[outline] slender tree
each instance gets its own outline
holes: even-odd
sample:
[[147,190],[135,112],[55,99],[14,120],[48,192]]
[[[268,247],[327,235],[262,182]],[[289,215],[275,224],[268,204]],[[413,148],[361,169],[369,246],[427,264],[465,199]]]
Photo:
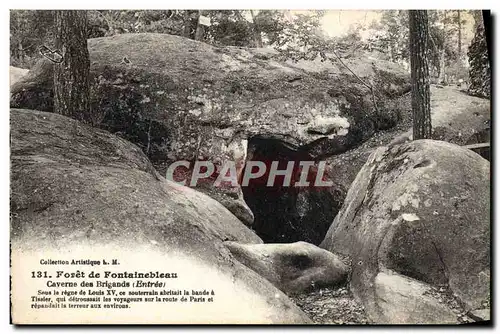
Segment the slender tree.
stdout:
[[182,35],[187,38],[194,39],[194,34],[191,32],[195,29],[192,28],[197,24],[193,18],[195,15],[196,11],[192,10],[186,10],[184,11],[183,20],[183,31]]
[[256,21],[256,15],[254,14],[254,10],[250,10],[251,15],[253,24],[253,30],[255,47],[262,48],[263,46],[262,38],[261,33],[260,27]]
[[478,30],[477,29],[477,26],[484,23],[483,22],[482,11],[480,10],[471,10],[469,11],[472,16],[474,20],[474,31]]
[[477,23],[475,35],[468,50],[469,72],[470,85],[468,89],[470,94],[477,96],[485,97],[489,98],[491,95],[491,72],[489,54],[485,29],[486,24]]
[[442,33],[443,38],[443,42],[441,48],[439,58],[439,70],[438,83],[445,83],[446,79],[445,73],[446,71],[446,57],[445,59],[446,51],[446,43],[445,43],[447,35],[446,33],[447,25],[447,13],[445,9],[443,12],[443,21],[442,19],[443,27]]
[[200,18],[203,14],[203,10],[199,10],[199,12],[197,24],[195,35],[195,40],[200,41],[202,41],[204,36],[205,28],[205,26],[201,24],[200,23]]
[[90,84],[89,79],[90,65],[89,54],[87,44],[87,12],[78,10],[63,10],[55,12],[56,34],[56,48],[61,51],[62,57],[62,61],[54,65],[54,108],[55,112],[91,124],[93,119],[90,107]]
[[409,15],[410,46],[411,72],[412,100],[413,122],[413,136],[414,140],[427,138],[431,138],[432,131],[430,109],[430,96],[429,73],[428,59],[429,41],[428,15],[426,10],[410,10]]
[[462,51],[462,28],[461,11],[459,10],[457,10],[457,20],[458,38],[458,57],[459,61],[461,59]]

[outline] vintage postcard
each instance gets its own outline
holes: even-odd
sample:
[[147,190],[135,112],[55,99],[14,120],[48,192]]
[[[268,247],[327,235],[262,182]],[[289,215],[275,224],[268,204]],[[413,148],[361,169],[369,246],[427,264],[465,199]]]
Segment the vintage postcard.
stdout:
[[11,323],[17,325],[50,324],[299,324],[360,325],[383,324],[491,324],[490,306],[491,224],[490,145],[491,113],[491,22],[489,10],[93,10],[10,10],[10,263]]

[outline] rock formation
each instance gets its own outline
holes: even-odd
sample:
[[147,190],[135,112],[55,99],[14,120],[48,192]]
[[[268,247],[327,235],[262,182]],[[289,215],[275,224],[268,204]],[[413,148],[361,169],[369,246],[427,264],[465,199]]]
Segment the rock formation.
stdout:
[[[320,246],[330,251],[350,256],[352,261],[352,273],[351,286],[355,294],[363,300],[368,313],[375,322],[434,323],[448,322],[449,316],[445,305],[429,301],[427,307],[419,303],[425,284],[445,287],[465,305],[466,310],[481,309],[489,299],[490,283],[490,163],[471,151],[449,143],[430,140],[420,140],[389,148],[381,147],[371,154],[348,191],[344,205],[337,216]],[[404,294],[412,303],[406,303],[402,300],[392,302],[387,293]],[[401,287],[384,288],[390,282],[401,282]],[[419,314],[412,305],[416,304],[426,312]],[[395,309],[400,316],[395,317],[391,314]],[[433,312],[428,312],[432,304]]]
[[[172,162],[180,160],[210,160],[220,165],[227,160],[240,159],[232,148],[244,145],[255,136],[284,141],[296,146],[316,157],[343,152],[367,139],[378,129],[390,127],[398,123],[398,113],[385,107],[385,101],[409,91],[409,75],[395,64],[366,56],[346,58],[345,63],[361,78],[374,86],[377,102],[375,109],[371,91],[339,63],[282,62],[273,50],[226,47],[220,48],[177,36],[162,34],[123,34],[110,37],[90,39],[88,43],[91,62],[92,90],[92,104],[95,115],[95,124],[138,145],[162,174]],[[20,82],[12,87],[11,107],[52,111],[52,85],[51,64],[42,61]],[[248,225],[252,225],[253,215],[246,206],[240,188],[201,186],[199,190],[208,193],[222,203]],[[321,207],[324,211],[336,212],[339,208]]]
[[[75,253],[82,247],[87,247],[84,256],[108,256],[101,249],[119,250],[119,259],[125,266],[132,257],[140,262],[128,266],[132,271],[145,266],[148,270],[169,271],[174,264],[183,276],[179,284],[190,281],[194,290],[203,282],[203,277],[214,280],[208,286],[218,286],[219,302],[213,313],[205,316],[178,311],[184,322],[275,323],[308,323],[310,319],[281,292],[266,280],[238,262],[224,246],[223,241],[232,241],[244,243],[262,243],[261,239],[216,201],[192,189],[168,181],[158,174],[138,147],[105,131],[92,128],[60,115],[38,111],[12,109],[11,114],[11,246],[13,270],[21,273],[17,277],[28,277],[33,267],[26,265],[32,252],[40,265],[40,252],[60,257]],[[161,319],[147,313],[138,321],[160,323]],[[14,281],[13,289],[22,289],[23,279]],[[138,313],[131,312],[130,317],[137,317]],[[161,306],[155,306],[155,313]],[[259,309],[250,311],[257,305]],[[194,277],[188,277],[190,271]]]

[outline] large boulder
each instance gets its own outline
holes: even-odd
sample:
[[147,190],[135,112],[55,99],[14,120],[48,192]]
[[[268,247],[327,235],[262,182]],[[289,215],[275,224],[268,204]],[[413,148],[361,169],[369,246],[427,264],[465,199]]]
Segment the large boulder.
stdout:
[[372,287],[373,293],[373,299],[368,301],[369,305],[365,305],[365,308],[371,311],[370,315],[376,314],[377,323],[386,324],[452,324],[457,323],[457,315],[448,307],[444,304],[443,299],[435,296],[431,294],[432,288],[429,284],[389,271],[380,271],[376,276]]
[[[213,158],[223,156],[232,140],[241,140],[257,135],[268,135],[297,144],[307,144],[317,139],[356,132],[377,126],[377,117],[396,117],[387,109],[375,111],[369,89],[340,64],[323,65],[320,72],[317,65],[306,67],[301,63],[281,62],[276,52],[232,47],[220,48],[177,36],[149,33],[145,34],[126,34],[89,40],[94,109],[103,115],[103,126],[130,139],[145,150],[148,146],[148,131],[150,139],[148,155],[158,164],[169,162],[173,159],[189,159],[201,156]],[[405,71],[393,64],[363,55],[345,62],[363,79],[373,82],[382,98],[409,91],[409,76]],[[52,77],[44,74],[51,71],[50,62],[42,61],[26,80],[13,88],[14,97],[11,102],[13,107],[29,107],[37,110],[41,104],[45,111],[51,111],[48,95],[36,96],[30,93],[38,89],[48,91],[52,89]],[[149,120],[154,122],[149,130]]]
[[299,293],[327,287],[332,287],[345,284],[349,271],[349,267],[336,255],[309,243],[303,242],[298,242],[290,244],[243,244],[231,241],[226,241],[225,245],[240,262],[266,278],[281,290],[289,294]]
[[[31,282],[28,289],[23,278],[31,274],[27,271],[54,269],[40,266],[40,258],[59,259],[70,256],[77,259],[97,259],[114,254],[121,263],[119,270],[178,271],[180,282],[173,282],[170,288],[201,289],[214,289],[217,297],[212,311],[202,311],[208,308],[206,304],[193,314],[175,304],[145,305],[144,312],[107,310],[105,318],[82,312],[82,319],[93,319],[98,322],[133,322],[170,323],[174,322],[246,323],[308,323],[309,319],[281,292],[265,279],[239,263],[223,245],[224,240],[251,244],[263,241],[220,204],[206,195],[164,179],[154,168],[138,147],[105,131],[92,128],[60,115],[38,111],[11,109],[11,231],[12,271],[16,278],[12,287],[15,298],[14,321],[44,322],[30,307],[31,296],[42,281]],[[48,310],[51,322],[65,321],[56,310]],[[252,309],[256,304],[260,310]]]
[[[397,112],[384,107],[386,100],[409,90],[409,75],[396,65],[364,55],[344,60],[363,81],[373,83],[379,106],[374,109],[371,91],[340,63],[301,62],[297,63],[280,61],[278,53],[268,50],[213,46],[181,37],[164,34],[125,34],[89,40],[92,83],[92,103],[97,125],[138,145],[147,155],[159,171],[164,174],[168,165],[177,160],[213,160],[218,166],[227,160],[246,160],[246,142],[256,135],[283,140],[297,146],[302,146],[315,157],[346,151],[372,135],[377,129],[389,127],[399,122]],[[11,107],[53,111],[51,64],[46,61],[37,65],[24,81],[12,88]],[[248,225],[252,224],[252,214],[245,206],[239,187],[199,187],[200,191],[209,192]]]
[[[380,303],[391,302],[375,293],[378,274],[387,270],[419,280],[434,286],[443,286],[460,299],[466,310],[479,309],[489,299],[490,283],[490,164],[478,154],[450,143],[430,140],[420,140],[388,148],[382,147],[372,153],[349,189],[344,205],[334,221],[320,246],[333,252],[350,255],[353,264],[351,285],[355,294],[366,302],[367,310],[375,322],[392,320],[384,313],[387,307],[380,307]],[[419,320],[411,317],[411,321],[434,322],[435,319],[423,317]],[[383,277],[382,282],[401,281]],[[398,317],[404,321],[409,317]],[[446,314],[440,311],[435,314]]]

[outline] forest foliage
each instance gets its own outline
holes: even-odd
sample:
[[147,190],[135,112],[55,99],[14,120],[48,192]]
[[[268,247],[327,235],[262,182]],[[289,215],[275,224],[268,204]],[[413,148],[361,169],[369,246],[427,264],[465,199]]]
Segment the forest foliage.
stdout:
[[[358,24],[351,25],[347,33],[341,36],[331,37],[325,34],[321,27],[323,17],[326,11],[312,11],[297,13],[281,10],[91,10],[87,11],[89,23],[88,38],[102,37],[125,33],[166,33],[195,39],[199,14],[210,18],[211,25],[204,29],[202,38],[204,42],[219,46],[258,47],[272,47],[281,52],[282,56],[287,59],[298,60],[303,59],[314,60],[330,50],[334,50],[344,55],[352,54],[358,50],[366,50],[377,53],[378,57],[400,63],[409,68],[408,11],[400,10],[392,10],[380,11],[380,18],[364,25]],[[428,54],[432,81],[442,83],[449,82],[468,81],[468,48],[471,37],[467,40],[464,33],[466,25],[475,27],[482,22],[481,11],[434,10],[429,12],[430,49]],[[39,48],[44,45],[50,48],[54,47],[54,11],[42,10],[11,10],[10,37],[11,65],[24,68],[31,68],[40,57]]]

